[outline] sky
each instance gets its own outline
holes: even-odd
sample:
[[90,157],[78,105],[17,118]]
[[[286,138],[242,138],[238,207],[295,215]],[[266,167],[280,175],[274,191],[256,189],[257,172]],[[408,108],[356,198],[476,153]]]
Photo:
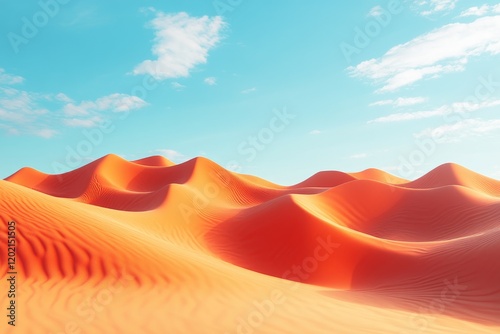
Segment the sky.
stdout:
[[177,164],[202,155],[231,170],[254,175],[285,185],[295,184],[321,170],[360,171],[369,168],[378,168],[408,179],[415,179],[443,163],[452,162],[500,180],[500,54],[500,3],[493,1],[456,0],[316,1],[294,0],[275,2],[261,0],[153,1],[42,0],[37,2],[3,1],[0,7],[0,178],[5,178],[26,165],[52,175],[72,170],[110,153],[132,160],[161,154]]

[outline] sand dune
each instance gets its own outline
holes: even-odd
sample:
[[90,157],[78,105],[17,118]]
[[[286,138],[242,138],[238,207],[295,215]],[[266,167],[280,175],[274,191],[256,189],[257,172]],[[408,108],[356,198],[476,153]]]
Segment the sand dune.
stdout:
[[[426,333],[499,333],[500,325],[500,182],[453,164],[442,165],[415,181],[408,181],[373,168],[358,173],[321,172],[298,184],[286,187],[252,176],[233,173],[205,158],[197,158],[178,165],[158,155],[133,162],[109,155],[62,175],[48,175],[30,168],[24,168],[0,183],[0,242],[6,244],[8,220],[17,222],[18,320],[16,328],[7,328],[7,333]],[[2,272],[7,273],[7,253],[2,251],[0,258]],[[1,304],[6,306],[8,302],[2,291]]]

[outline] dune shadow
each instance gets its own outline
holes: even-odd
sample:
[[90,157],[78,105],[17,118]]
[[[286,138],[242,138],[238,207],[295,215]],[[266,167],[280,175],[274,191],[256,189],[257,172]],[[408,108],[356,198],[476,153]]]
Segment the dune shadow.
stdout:
[[322,290],[319,294],[339,300],[347,302],[380,308],[399,310],[412,313],[408,318],[408,325],[406,330],[417,329],[419,325],[426,324],[432,327],[432,322],[436,316],[444,316],[488,326],[500,326],[500,304],[495,302],[500,300],[500,294],[491,297],[489,303],[482,303],[478,301],[463,299],[459,296],[455,296],[451,291],[443,296],[441,293],[433,294],[418,293],[418,291],[412,291],[407,293],[393,290],[389,291],[362,290]]

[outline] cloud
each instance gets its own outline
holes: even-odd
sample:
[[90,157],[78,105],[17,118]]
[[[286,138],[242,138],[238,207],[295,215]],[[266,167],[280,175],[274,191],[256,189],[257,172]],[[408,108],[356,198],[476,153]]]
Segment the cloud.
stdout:
[[26,91],[18,90],[11,88],[7,90],[3,90],[4,96],[0,96],[0,108],[2,108],[9,111],[16,112],[23,115],[36,115],[43,114],[47,112],[47,110],[37,104],[37,100],[40,99],[38,95]]
[[83,116],[98,112],[110,111],[113,112],[126,112],[147,106],[147,102],[136,96],[131,96],[131,95],[115,93],[110,95],[99,98],[94,101],[83,101],[79,104],[75,104],[72,102],[68,103],[64,106],[63,111],[66,116]]
[[106,112],[127,112],[145,107],[147,103],[139,97],[117,93],[101,97],[93,101],[83,101],[78,103],[63,93],[50,94],[20,90],[12,86],[24,81],[20,76],[6,75],[4,71],[0,69],[0,75],[2,82],[0,89],[0,128],[12,135],[32,135],[44,138],[51,138],[59,132],[53,129],[62,125],[72,127],[89,127],[98,126],[100,122],[104,120]]
[[11,87],[0,87],[0,120],[3,124],[2,128],[3,128],[10,134],[14,134],[18,135],[24,133],[32,134],[46,137],[46,133],[38,133],[37,128],[46,127],[48,126],[41,120],[42,116],[47,117],[48,111],[41,103],[45,101],[45,96],[41,94],[31,93],[26,91],[15,89]]
[[464,11],[459,15],[460,17],[479,16],[483,16],[487,14],[496,14],[500,13],[500,4],[494,5],[490,5],[486,4],[479,7],[477,6],[471,7]]
[[255,87],[251,87],[253,88],[249,88],[241,91],[242,94],[248,94],[256,91],[258,89]]
[[318,135],[322,133],[322,131],[317,129],[310,131],[309,134],[314,135]]
[[458,142],[467,137],[474,136],[478,137],[483,136],[492,132],[500,130],[500,120],[497,119],[493,120],[469,119],[465,120],[462,120],[453,124],[448,124],[433,128],[428,128],[414,136],[418,138],[424,137],[437,138],[440,138],[436,140],[442,143],[451,143]]
[[7,74],[3,68],[0,68],[0,84],[9,85],[13,85],[22,83],[24,80],[24,78],[20,76],[18,76]]
[[55,98],[59,101],[68,103],[72,103],[74,101],[66,95],[62,93],[60,93],[56,95]]
[[357,65],[348,68],[349,74],[353,77],[367,78],[382,86],[377,92],[388,92],[397,90],[403,87],[409,86],[423,79],[434,78],[446,73],[463,71],[470,57],[476,57],[484,54],[495,55],[500,54],[500,16],[491,16],[478,19],[470,23],[460,23],[448,24],[429,33],[420,36],[404,44],[398,45],[392,48],[380,58],[367,60]]
[[400,113],[392,114],[388,116],[380,117],[374,120],[369,121],[368,123],[383,123],[404,121],[415,120],[433,117],[442,116],[451,112],[450,108],[448,106],[444,106],[434,110],[424,111],[411,112],[407,113]]
[[181,84],[177,82],[172,82],[171,85],[172,88],[178,91],[182,90],[182,89],[186,88],[186,86]]
[[131,96],[131,95],[115,93],[101,98],[97,99],[95,103],[98,111],[102,111],[106,110],[114,112],[125,112],[133,110],[142,108],[146,106],[147,102],[136,96]]
[[204,83],[211,86],[216,85],[216,78],[214,77],[208,77],[204,79]]
[[101,121],[102,123],[102,118],[97,116],[96,116],[86,119],[77,119],[79,118],[66,119],[63,121],[66,126],[75,127],[82,127],[89,128],[98,126]]
[[21,113],[4,110],[5,109],[0,108],[0,120],[5,121],[17,123],[23,123],[27,122],[27,120],[26,116]]
[[191,70],[197,65],[206,63],[209,51],[215,47],[221,39],[221,33],[226,24],[220,16],[210,17],[206,16],[200,17],[192,17],[183,12],[176,14],[166,14],[158,11],[155,18],[148,25],[155,30],[155,37],[152,52],[157,58],[156,60],[146,60],[136,66],[133,72],[135,75],[144,74],[148,74],[159,80],[184,77],[189,76]]
[[[66,103],[63,107],[62,110],[64,118],[62,122],[65,125],[71,127],[80,127],[89,128],[98,126],[105,118],[105,113],[110,112],[120,113],[140,109],[148,105],[145,101],[138,97],[125,94],[116,93],[99,98],[93,101],[83,101],[77,104],[73,102]],[[59,95],[60,100],[73,101],[69,97],[63,98]]]
[[10,111],[0,107],[0,114],[1,128],[11,135],[20,135],[24,134],[33,135],[45,138],[49,138],[55,135],[57,131],[48,128],[46,122],[41,119],[40,115],[30,113],[30,110],[22,110]]
[[376,106],[384,106],[389,105],[395,107],[403,107],[410,106],[423,103],[428,101],[428,98],[422,97],[411,97],[407,98],[399,97],[401,98],[394,99],[382,100],[374,102],[368,105],[371,107]]
[[139,12],[143,14],[156,13],[157,11],[154,7],[150,6],[148,7],[141,7],[139,10]]
[[419,12],[422,16],[428,16],[437,13],[448,12],[454,9],[458,0],[417,0],[413,2],[413,8]]
[[37,136],[47,139],[51,138],[57,134],[58,132],[52,129],[41,129],[37,130],[34,130],[33,133],[34,134]]
[[154,151],[157,152],[173,162],[177,162],[176,163],[184,161],[187,159],[185,155],[182,154],[177,151],[170,149],[158,149]]
[[383,12],[383,8],[379,5],[378,5],[374,7],[369,11],[368,16],[372,17],[376,17],[380,16]]
[[368,154],[366,153],[361,153],[357,154],[354,154],[348,157],[351,159],[363,159],[368,157]]
[[472,112],[483,109],[494,107],[500,105],[500,100],[492,100],[490,101],[486,101],[479,103],[459,102],[449,105],[445,105],[433,110],[401,113],[397,113],[386,116],[380,117],[370,121],[367,123],[382,123],[395,122],[416,120],[429,118],[446,115],[454,113],[458,113],[460,114],[468,112]]
[[500,100],[496,99],[497,100],[493,100],[485,101],[477,103],[465,102],[461,102],[453,103],[451,106],[454,112],[460,113],[477,111],[477,110],[494,107],[500,105]]

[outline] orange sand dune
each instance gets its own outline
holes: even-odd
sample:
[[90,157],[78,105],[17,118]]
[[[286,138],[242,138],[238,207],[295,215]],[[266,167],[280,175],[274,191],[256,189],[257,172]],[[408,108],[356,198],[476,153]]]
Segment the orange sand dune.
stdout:
[[[76,170],[60,175],[47,175],[30,168],[24,168],[0,183],[0,243],[7,244],[8,221],[16,221],[16,327],[8,326],[5,315],[0,325],[8,333],[416,333],[499,333],[500,325],[500,183],[454,164],[442,165],[415,181],[405,180],[373,168],[358,173],[321,172],[294,186],[284,187],[253,176],[232,173],[206,158],[197,158],[178,165],[158,156],[130,162],[114,155],[108,155]],[[0,299],[5,314],[10,301],[7,297],[8,254],[2,250],[0,257],[2,276]]]

